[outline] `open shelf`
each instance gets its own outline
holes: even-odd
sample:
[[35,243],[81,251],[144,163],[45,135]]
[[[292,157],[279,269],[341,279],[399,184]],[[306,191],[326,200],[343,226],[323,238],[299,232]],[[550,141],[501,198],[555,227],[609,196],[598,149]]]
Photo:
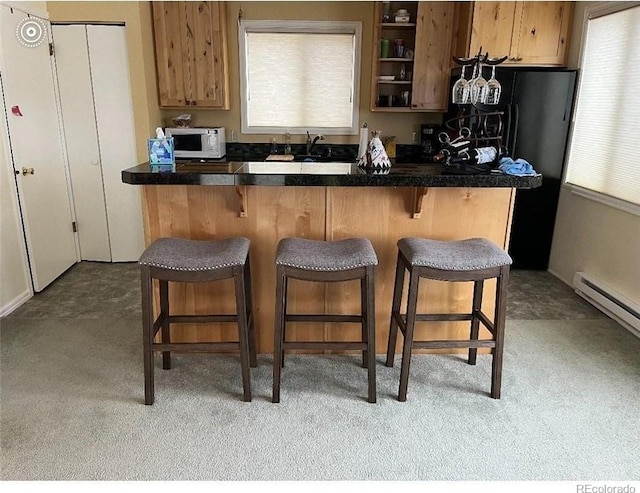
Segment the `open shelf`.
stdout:
[[379,58],[380,63],[381,62],[390,62],[409,63],[413,63],[414,59],[412,57],[411,59],[407,58],[388,57],[386,58]]
[[381,23],[381,27],[386,28],[415,28],[417,24],[413,23]]

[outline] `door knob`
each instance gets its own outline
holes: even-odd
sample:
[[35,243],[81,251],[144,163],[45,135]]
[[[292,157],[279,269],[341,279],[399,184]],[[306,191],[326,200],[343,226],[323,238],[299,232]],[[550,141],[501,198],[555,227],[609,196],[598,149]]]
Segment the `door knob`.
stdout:
[[28,174],[33,175],[34,173],[34,168],[22,167],[22,171],[23,175],[27,175]]

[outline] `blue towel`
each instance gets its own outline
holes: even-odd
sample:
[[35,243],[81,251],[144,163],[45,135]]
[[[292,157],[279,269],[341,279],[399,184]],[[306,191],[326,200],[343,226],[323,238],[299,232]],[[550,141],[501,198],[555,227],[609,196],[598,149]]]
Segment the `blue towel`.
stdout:
[[514,161],[511,157],[504,157],[500,159],[498,168],[504,173],[507,174],[519,176],[533,176],[537,175],[536,171],[533,168],[530,163],[523,159],[519,158]]

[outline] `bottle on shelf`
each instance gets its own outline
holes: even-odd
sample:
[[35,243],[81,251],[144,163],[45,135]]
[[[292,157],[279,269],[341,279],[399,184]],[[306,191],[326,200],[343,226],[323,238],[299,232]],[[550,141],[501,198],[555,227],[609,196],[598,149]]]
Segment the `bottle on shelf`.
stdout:
[[289,156],[292,152],[291,151],[291,135],[289,131],[287,130],[285,134],[285,143],[284,154]]
[[382,21],[383,23],[387,23],[391,22],[391,14],[390,7],[391,9],[390,2],[386,1],[387,2],[383,2],[382,17]]

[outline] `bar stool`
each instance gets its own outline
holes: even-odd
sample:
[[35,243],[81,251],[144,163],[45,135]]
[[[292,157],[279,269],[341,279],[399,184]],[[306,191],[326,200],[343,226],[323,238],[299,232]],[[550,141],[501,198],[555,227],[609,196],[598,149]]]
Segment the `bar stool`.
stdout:
[[[245,402],[251,401],[250,376],[249,366],[257,366],[252,302],[250,265],[248,253],[250,242],[245,238],[233,238],[216,241],[205,241],[176,238],[158,238],[144,251],[139,261],[141,275],[144,365],[145,385],[145,405],[152,405],[154,401],[154,352],[162,351],[163,369],[171,369],[171,351],[188,352],[209,352],[239,349]],[[170,315],[168,282],[209,282],[233,277],[235,282],[236,314],[196,315]],[[170,336],[170,323],[208,323],[213,322],[233,322],[238,324],[238,342],[196,342],[172,343]],[[153,279],[159,280],[160,314],[154,321],[153,312]],[[161,343],[154,342],[154,337],[161,328]]]
[[[400,382],[398,400],[406,401],[411,354],[412,348],[469,348],[468,363],[475,366],[478,347],[493,348],[491,394],[494,399],[500,399],[504,331],[509,267],[512,261],[506,252],[487,239],[475,238],[458,241],[442,241],[419,238],[404,238],[398,241],[398,253],[387,354],[386,366],[393,367],[398,326],[404,335]],[[444,281],[474,281],[472,312],[468,314],[416,314],[419,277]],[[471,320],[470,340],[414,341],[415,322],[438,321],[462,321]],[[495,313],[492,323],[481,310],[484,280],[497,277]],[[410,274],[406,316],[399,314],[406,268]],[[480,321],[492,334],[491,340],[478,340]]]
[[[284,351],[290,349],[313,349],[362,350],[362,366],[368,368],[368,402],[376,403],[375,360],[375,314],[374,291],[374,269],[378,262],[376,254],[369,240],[364,238],[354,238],[331,242],[294,238],[285,238],[279,242],[276,253],[276,308],[272,403],[279,403],[280,396],[281,369],[284,365]],[[361,279],[361,315],[310,314],[287,314],[286,302],[287,296],[287,282],[289,278],[307,281],[334,282]],[[362,342],[341,342],[333,341],[311,342],[286,342],[285,331],[286,322],[345,322],[362,324]]]

